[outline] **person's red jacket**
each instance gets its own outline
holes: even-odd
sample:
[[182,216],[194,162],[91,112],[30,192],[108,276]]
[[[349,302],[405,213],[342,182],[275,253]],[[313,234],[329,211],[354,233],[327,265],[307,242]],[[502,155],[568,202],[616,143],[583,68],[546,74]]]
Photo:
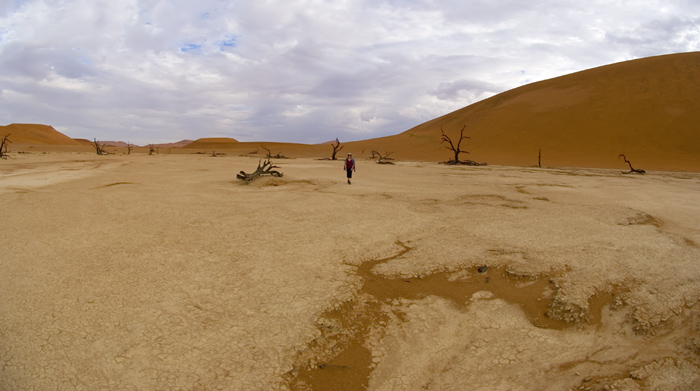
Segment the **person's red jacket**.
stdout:
[[353,158],[346,158],[345,161],[344,165],[344,169],[348,170],[352,170],[355,171],[355,162]]

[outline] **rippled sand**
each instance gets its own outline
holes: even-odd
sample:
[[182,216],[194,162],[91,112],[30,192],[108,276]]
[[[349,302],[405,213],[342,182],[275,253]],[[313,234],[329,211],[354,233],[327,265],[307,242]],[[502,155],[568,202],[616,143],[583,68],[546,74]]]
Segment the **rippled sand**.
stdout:
[[0,162],[0,389],[304,390],[347,389],[394,390],[547,390],[586,389],[663,390],[700,389],[700,174],[652,172],[642,176],[611,170],[495,167],[449,167],[433,163],[401,162],[391,166],[360,160],[352,186],[346,184],[341,162],[295,159],[275,160],[285,177],[261,179],[247,186],[234,178],[237,172],[254,170],[257,158],[192,155],[128,156],[33,152]]

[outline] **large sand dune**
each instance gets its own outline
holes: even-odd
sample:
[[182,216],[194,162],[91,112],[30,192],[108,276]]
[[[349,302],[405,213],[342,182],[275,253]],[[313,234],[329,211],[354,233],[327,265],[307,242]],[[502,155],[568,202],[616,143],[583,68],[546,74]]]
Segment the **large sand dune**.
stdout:
[[10,124],[6,126],[0,126],[0,137],[7,135],[13,144],[22,146],[29,145],[44,145],[79,146],[80,142],[72,139],[64,134],[57,131],[52,126],[36,124]]
[[596,68],[524,86],[498,95],[418,126],[396,137],[421,150],[436,150],[441,127],[454,139],[464,125],[470,138],[466,144],[473,160],[512,165],[537,165],[538,151],[542,150],[542,164],[552,166],[617,167],[619,154],[624,154],[639,165],[658,170],[700,170],[700,73],[700,52],[694,52],[646,58]]
[[0,266],[0,390],[104,389],[109,390],[454,390],[700,390],[700,222],[700,175],[656,172],[641,176],[623,175],[619,170],[488,167],[449,167],[433,163],[401,162],[391,167],[360,160],[354,183],[346,185],[341,162],[294,159],[277,161],[285,177],[261,179],[246,186],[233,178],[236,172],[255,168],[257,158],[189,155],[132,156],[54,153],[18,154],[0,164],[1,251]]
[[[700,171],[700,73],[700,51],[646,58],[609,65],[526,85],[497,95],[425,123],[397,135],[348,143],[344,150],[368,157],[373,149],[383,153],[394,152],[391,156],[401,160],[444,161],[453,157],[441,142],[441,130],[456,141],[463,127],[470,138],[463,143],[462,149],[468,151],[462,158],[493,164],[524,166],[538,165],[540,151],[542,167],[563,167],[625,168],[625,163],[618,156],[623,153],[639,168],[657,170],[682,171]],[[276,147],[289,156],[329,156],[333,149],[328,145],[299,145],[289,144]],[[241,153],[258,147],[260,143],[220,143],[207,148],[230,149]]]

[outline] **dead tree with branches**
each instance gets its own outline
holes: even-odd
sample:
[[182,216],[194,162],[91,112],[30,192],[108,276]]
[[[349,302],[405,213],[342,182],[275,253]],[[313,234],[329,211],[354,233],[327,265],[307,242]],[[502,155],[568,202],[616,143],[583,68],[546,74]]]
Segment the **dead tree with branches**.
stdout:
[[260,159],[257,168],[253,173],[245,173],[244,171],[240,171],[237,175],[238,179],[245,181],[249,183],[263,175],[270,175],[274,177],[282,177],[283,173],[272,169],[280,167],[273,165],[269,157],[268,157],[264,163]]
[[377,163],[380,164],[389,164],[393,165],[394,163],[390,160],[394,159],[389,157],[393,152],[385,152],[384,155],[380,154],[377,150],[373,150],[371,151],[372,155],[371,159],[377,159]]
[[9,158],[8,151],[7,153],[8,144],[12,142],[9,139],[10,134],[6,134],[0,141],[0,158],[5,159]]
[[261,147],[265,150],[267,151],[267,152],[265,157],[269,160],[270,158],[274,158],[281,159],[286,158],[285,156],[281,155],[281,152],[279,152],[275,155],[273,155],[271,154],[271,150],[266,147],[262,144],[261,143]]
[[453,152],[454,154],[454,158],[444,162],[449,165],[459,165],[484,166],[488,163],[480,163],[470,160],[465,160],[463,161],[459,159],[459,154],[464,153],[469,154],[469,152],[461,149],[461,145],[462,141],[466,139],[470,139],[470,137],[463,135],[466,125],[464,125],[460,132],[459,139],[455,142],[448,136],[444,132],[444,131],[441,125],[441,144],[446,143],[445,148]]
[[95,150],[97,155],[105,155],[109,153],[105,150],[106,144],[104,143],[100,143],[95,137],[92,144],[92,145]]
[[152,155],[153,155],[154,152],[158,153],[157,152],[155,147],[154,144],[148,144],[149,149],[149,153],[147,154]]
[[127,142],[126,146],[127,150],[127,154],[130,155],[131,151],[133,147],[133,146],[134,145],[129,142]]
[[634,169],[630,162],[623,153],[618,156],[624,159],[623,160],[629,165],[631,171],[627,172],[623,172],[623,174],[629,174],[633,173],[644,174],[647,172],[644,170],[638,169]]
[[333,150],[331,158],[331,160],[337,160],[337,156],[336,158],[337,153],[341,151],[344,147],[344,145],[341,145],[341,144],[338,138],[337,137],[335,141],[336,142],[335,144],[331,143]]
[[460,135],[458,140],[456,141],[456,145],[450,137],[445,134],[443,129],[441,125],[441,143],[446,143],[445,148],[446,148],[454,153],[454,159],[446,161],[449,164],[460,164],[462,163],[459,158],[459,156],[462,152],[468,154],[469,152],[461,149],[461,145],[462,141],[466,139],[470,139],[470,137],[463,135],[466,125],[460,130]]

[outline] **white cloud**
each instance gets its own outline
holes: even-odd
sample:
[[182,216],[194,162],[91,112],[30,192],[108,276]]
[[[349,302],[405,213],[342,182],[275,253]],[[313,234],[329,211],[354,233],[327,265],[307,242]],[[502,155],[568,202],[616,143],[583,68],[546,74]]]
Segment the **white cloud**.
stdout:
[[536,0],[525,3],[514,0],[392,0],[282,1],[232,2],[220,0],[181,1],[153,0],[109,1],[79,0],[6,0],[0,7],[0,123],[23,122],[48,123],[60,127],[73,137],[131,140],[138,143],[224,135],[242,140],[266,140],[320,142],[338,138],[349,140],[394,134],[499,92],[528,83],[618,61],[666,53],[700,50],[700,3],[691,0],[591,2]]

